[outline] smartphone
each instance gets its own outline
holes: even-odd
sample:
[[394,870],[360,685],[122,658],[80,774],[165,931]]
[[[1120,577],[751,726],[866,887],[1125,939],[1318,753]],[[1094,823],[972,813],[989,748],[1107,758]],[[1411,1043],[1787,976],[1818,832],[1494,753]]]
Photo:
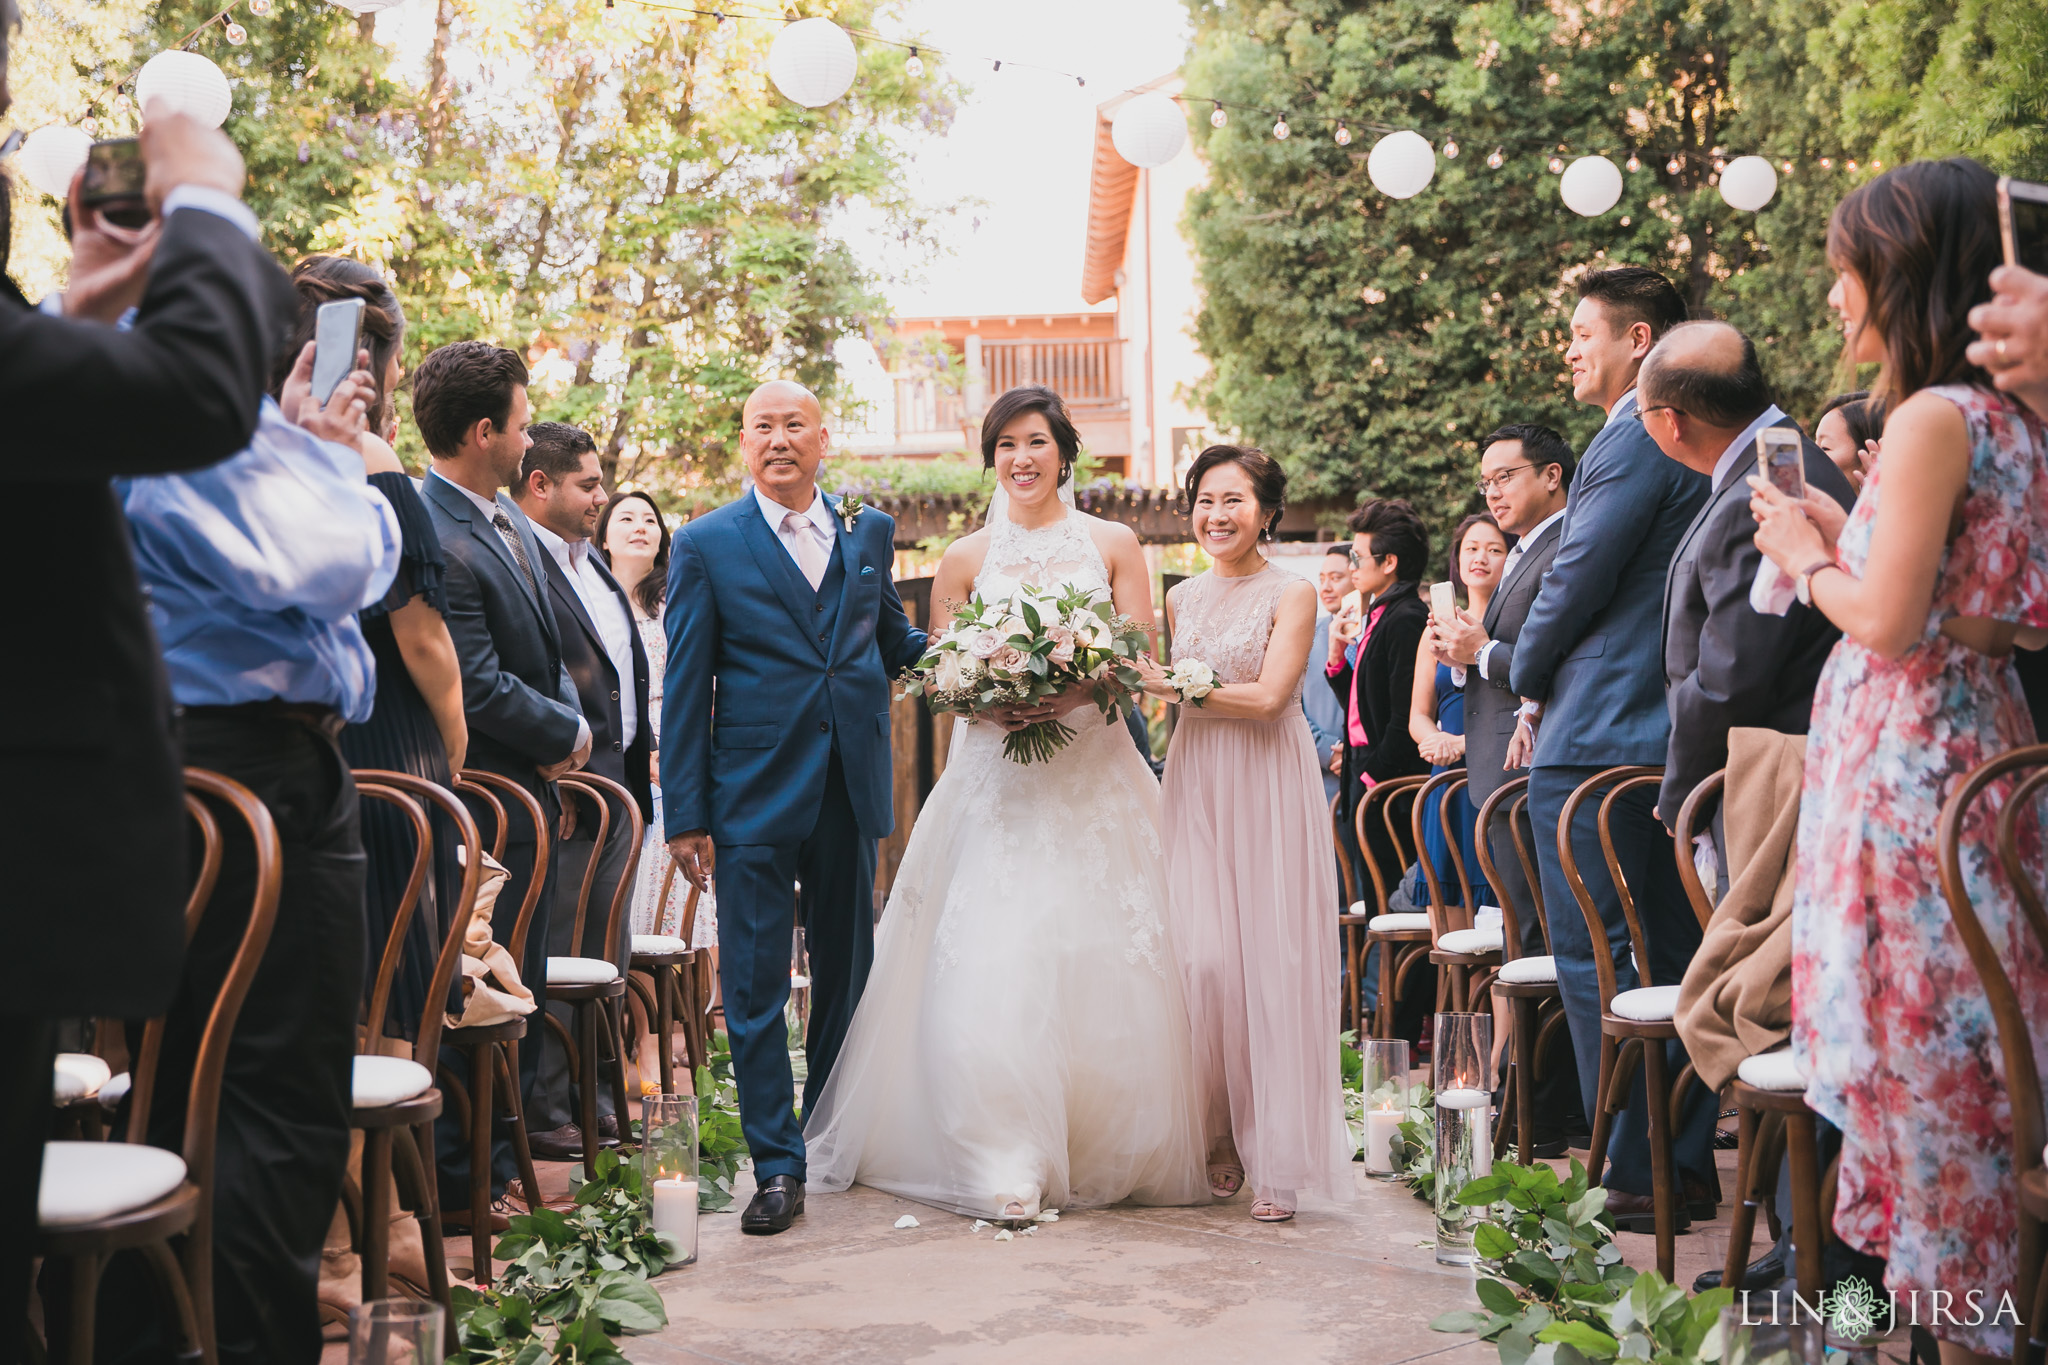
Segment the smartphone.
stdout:
[[2002,176],[1996,185],[2005,263],[2022,267],[2037,274],[2048,275],[2048,186]]
[[81,188],[81,203],[110,224],[135,230],[146,226],[152,216],[144,195],[146,172],[137,137],[97,141],[89,148]]
[[1757,434],[1758,467],[1768,480],[1790,499],[1803,500],[1806,494],[1803,441],[1798,431],[1783,428],[1766,428]]
[[360,343],[365,302],[358,298],[330,302],[321,305],[316,314],[315,351],[311,381],[312,394],[323,408],[340,382],[355,366]]
[[1450,621],[1455,618],[1455,597],[1453,585],[1447,581],[1430,584],[1430,600],[1432,614],[1439,620]]

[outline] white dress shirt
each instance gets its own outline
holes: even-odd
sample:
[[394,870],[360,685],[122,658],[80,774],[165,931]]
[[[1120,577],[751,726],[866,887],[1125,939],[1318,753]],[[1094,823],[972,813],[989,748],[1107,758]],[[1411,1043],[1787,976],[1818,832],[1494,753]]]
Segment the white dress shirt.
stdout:
[[[813,499],[808,510],[802,513],[809,524],[809,533],[814,534],[828,566],[837,546],[837,536],[832,509],[822,494],[814,488]],[[794,535],[806,533],[801,529],[793,530],[784,524],[792,510],[768,497],[757,484],[752,491],[764,518],[794,563],[801,569],[801,561],[796,554]]]
[[536,539],[564,573],[566,581],[582,603],[597,631],[618,678],[621,722],[620,746],[629,749],[637,737],[637,699],[632,651],[635,629],[627,604],[592,563],[593,548],[587,538],[569,542],[535,520],[531,523]]
[[[1518,538],[1515,546],[1504,560],[1499,582],[1503,587],[1528,546],[1549,527],[1563,516],[1565,509],[1561,508],[1541,521],[1526,534]],[[1493,681],[1487,666],[1489,654],[1498,642],[1490,640],[1482,648],[1477,658],[1477,665],[1483,678]]]
[[1732,468],[1753,446],[1760,431],[1788,422],[1787,416],[1777,405],[1771,405],[1733,440],[1717,460],[1712,475],[1711,487],[1715,493],[1722,490],[1724,480]]

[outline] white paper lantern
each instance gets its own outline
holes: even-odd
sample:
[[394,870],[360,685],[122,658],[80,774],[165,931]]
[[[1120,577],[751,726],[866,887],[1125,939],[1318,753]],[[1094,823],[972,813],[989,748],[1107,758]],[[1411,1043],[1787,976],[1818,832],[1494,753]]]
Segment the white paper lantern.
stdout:
[[160,52],[143,66],[135,82],[136,101],[147,118],[152,101],[162,101],[174,112],[187,114],[210,128],[222,126],[231,108],[232,96],[226,75],[209,59],[196,53],[173,49]]
[[1169,96],[1155,91],[1133,97],[1120,107],[1113,118],[1111,130],[1113,146],[1119,155],[1132,165],[1148,169],[1166,165],[1180,153],[1187,141],[1186,119],[1179,104]]
[[60,125],[51,125],[32,132],[21,145],[19,156],[23,172],[32,185],[45,193],[61,199],[68,194],[70,184],[87,157],[93,138],[81,129]]
[[811,108],[826,106],[842,97],[850,87],[857,73],[858,58],[855,46],[846,31],[827,18],[810,18],[788,24],[772,45],[769,60],[769,73],[778,90],[793,102]]
[[1623,187],[1623,174],[1613,161],[1603,156],[1585,156],[1575,159],[1564,171],[1559,182],[1560,196],[1566,206],[1582,216],[1593,217],[1606,213],[1619,201]]
[[1367,169],[1370,180],[1381,193],[1396,199],[1412,198],[1428,186],[1433,179],[1436,159],[1434,151],[1426,139],[1414,131],[1404,130],[1386,135],[1375,144],[1368,158]]
[[1753,212],[1764,208],[1774,197],[1777,186],[1777,172],[1766,158],[1755,155],[1746,155],[1729,162],[1722,174],[1719,187],[1721,195],[1730,206],[1741,211]]

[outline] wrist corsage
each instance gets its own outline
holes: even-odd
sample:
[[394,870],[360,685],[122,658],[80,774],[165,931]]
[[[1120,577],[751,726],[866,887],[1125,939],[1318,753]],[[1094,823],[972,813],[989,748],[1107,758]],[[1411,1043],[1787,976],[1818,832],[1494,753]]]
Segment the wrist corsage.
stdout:
[[1200,659],[1183,659],[1174,663],[1168,672],[1166,681],[1175,691],[1179,702],[1200,707],[1218,685],[1214,670]]

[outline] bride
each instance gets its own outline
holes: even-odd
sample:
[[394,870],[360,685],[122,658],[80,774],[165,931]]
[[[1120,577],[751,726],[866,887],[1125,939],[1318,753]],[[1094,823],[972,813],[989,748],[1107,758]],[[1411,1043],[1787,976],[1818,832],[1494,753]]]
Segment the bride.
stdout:
[[[1122,723],[1105,723],[1083,693],[1015,710],[1004,724],[956,722],[946,768],[918,817],[877,935],[876,959],[838,1062],[805,1127],[810,1180],[823,1191],[858,1182],[966,1215],[1024,1220],[1046,1208],[1206,1202],[1201,1113],[1178,969],[1164,931],[1165,891],[1157,782]],[[987,410],[982,451],[999,482],[986,527],[952,544],[942,560],[933,589],[934,636],[972,592],[1003,595],[1021,583],[1109,588],[1118,612],[1153,625],[1149,570],[1130,530],[1076,511],[1068,484],[1080,442],[1061,399],[1048,387],[1012,388]],[[1056,716],[1078,733],[1051,760],[1026,765],[1003,757],[1005,729]]]

